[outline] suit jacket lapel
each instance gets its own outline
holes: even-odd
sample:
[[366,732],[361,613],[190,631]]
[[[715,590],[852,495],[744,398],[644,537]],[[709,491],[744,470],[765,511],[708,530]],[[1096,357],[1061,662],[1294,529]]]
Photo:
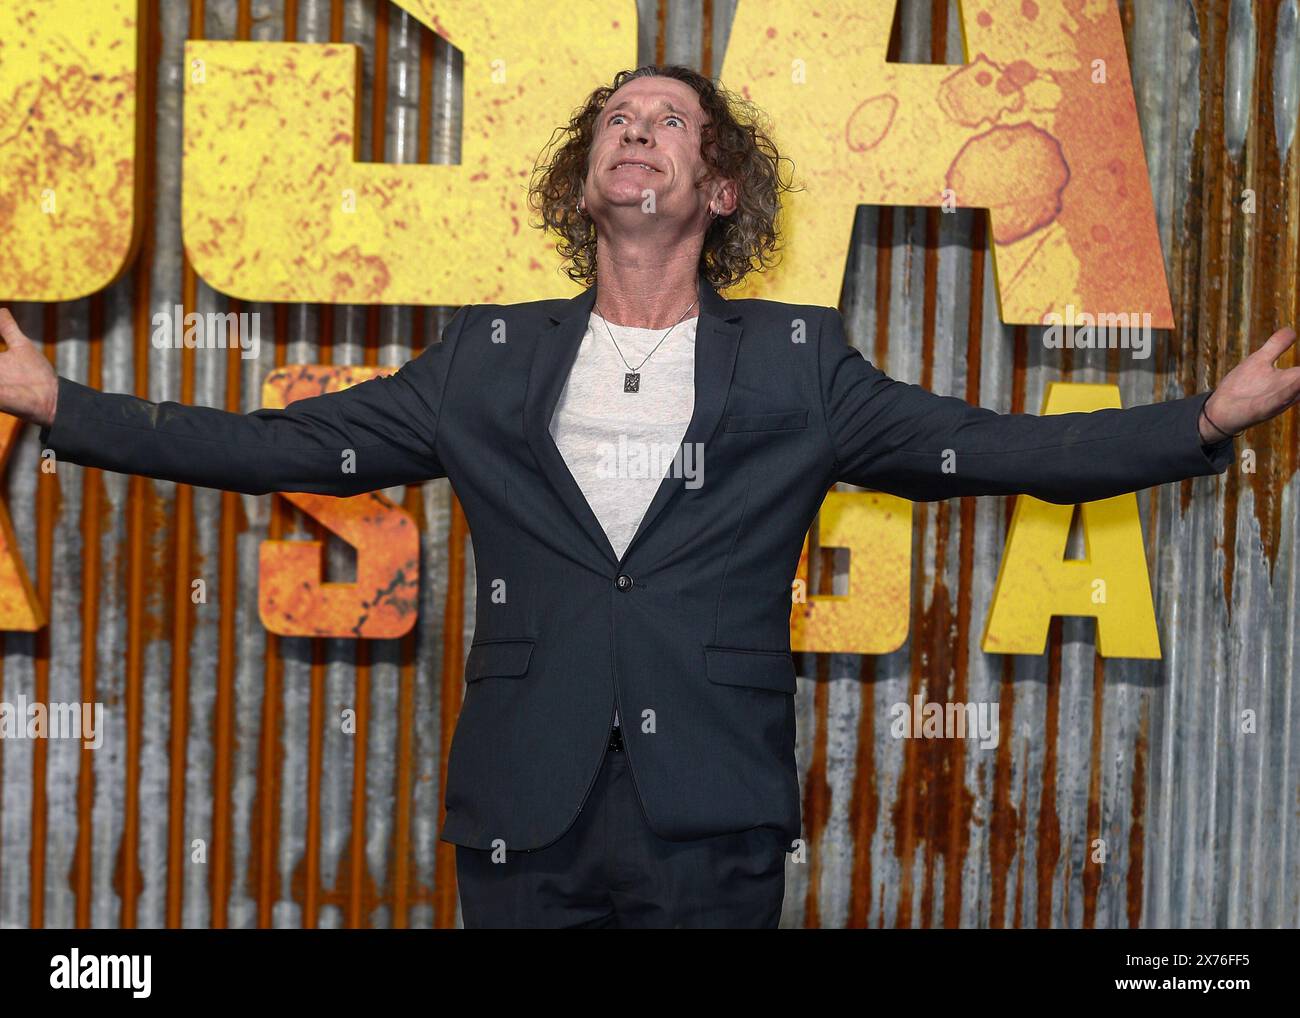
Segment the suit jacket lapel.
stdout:
[[531,361],[524,405],[524,426],[525,436],[544,474],[568,509],[608,564],[616,564],[618,560],[613,548],[550,434],[549,426],[586,330],[596,293],[593,286],[572,299],[556,314],[552,314],[552,325],[538,338]]
[[742,329],[739,313],[733,311],[701,273],[699,280],[700,305],[695,344],[694,383],[694,411],[682,440],[682,446],[693,446],[696,450],[688,459],[681,451],[658,488],[625,553],[625,559],[672,499],[686,484],[680,465],[691,462],[697,469],[703,465],[703,449],[717,427],[726,403]]
[[[583,339],[597,294],[594,284],[551,315],[552,324],[538,339],[530,367],[524,407],[524,434],[543,472],[563,502],[605,560],[612,566],[620,560],[553,440],[548,428]],[[682,441],[701,449],[715,431],[725,405],[742,330],[741,319],[701,273],[699,280],[700,303],[695,344],[695,399],[693,413]],[[660,484],[626,552],[625,559],[685,482],[680,470],[671,469]]]

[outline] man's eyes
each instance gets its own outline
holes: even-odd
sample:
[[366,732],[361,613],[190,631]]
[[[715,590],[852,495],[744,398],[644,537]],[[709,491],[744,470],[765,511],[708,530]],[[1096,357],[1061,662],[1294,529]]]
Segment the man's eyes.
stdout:
[[[680,125],[684,127],[685,123],[681,118],[674,115],[670,115],[664,118],[665,121],[670,120],[676,121]],[[622,118],[626,115],[616,113],[616,114],[611,115],[607,123],[612,124],[616,118]]]

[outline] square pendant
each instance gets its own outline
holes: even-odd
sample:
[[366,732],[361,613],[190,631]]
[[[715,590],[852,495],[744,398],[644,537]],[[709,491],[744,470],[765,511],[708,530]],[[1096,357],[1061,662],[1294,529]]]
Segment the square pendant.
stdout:
[[639,386],[640,376],[639,372],[629,372],[625,374],[624,393],[634,393],[639,392]]

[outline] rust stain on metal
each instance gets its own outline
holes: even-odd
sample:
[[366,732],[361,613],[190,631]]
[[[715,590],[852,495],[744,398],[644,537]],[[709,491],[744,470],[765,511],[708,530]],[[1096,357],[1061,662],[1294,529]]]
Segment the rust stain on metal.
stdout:
[[[827,773],[827,749],[830,689],[830,655],[816,655],[816,680],[814,686],[815,737],[812,754],[804,786],[803,815],[803,834],[811,847],[820,845],[830,818],[832,798]],[[814,847],[808,854],[808,876],[805,900],[805,926],[815,928],[820,926],[819,889],[822,869],[820,854]],[[833,594],[835,549],[821,546],[814,535],[809,557],[818,563],[817,593],[822,596]]]
[[[257,927],[268,928],[272,926],[274,905],[283,893],[277,864],[281,818],[280,803],[282,770],[284,758],[282,710],[284,673],[279,636],[267,632],[263,653],[264,683],[259,731],[257,778],[250,818],[250,840],[249,891],[257,903]],[[286,363],[289,328],[288,306],[279,305],[274,308],[275,336],[274,363],[278,369]],[[275,541],[285,533],[287,508],[283,500],[272,498],[267,538]],[[297,7],[291,2],[286,7],[286,37],[293,38]]]
[[[31,899],[29,924],[32,929],[45,926],[45,878],[48,826],[47,780],[49,744],[44,738],[32,741],[31,863]],[[49,620],[52,585],[53,530],[57,506],[58,486],[53,476],[43,473],[37,486],[37,546],[36,591],[43,617]],[[39,703],[49,703],[50,629],[46,626],[33,634],[34,700]],[[43,323],[44,348],[47,358],[52,353],[58,334],[57,305],[49,304],[44,308]]]
[[[1278,15],[1258,7],[1253,16],[1257,35],[1254,98],[1256,102],[1249,121],[1243,161],[1239,167],[1233,195],[1238,208],[1233,248],[1234,261],[1251,265],[1254,279],[1238,275],[1241,285],[1231,290],[1234,301],[1231,314],[1238,327],[1232,330],[1225,369],[1249,355],[1282,325],[1296,325],[1295,247],[1286,241],[1295,234],[1296,205],[1293,200],[1294,178],[1281,164],[1274,125],[1276,116],[1274,83],[1280,68],[1276,67]],[[1252,490],[1263,555],[1271,568],[1275,568],[1285,526],[1290,522],[1282,514],[1282,494],[1296,466],[1292,451],[1296,424],[1295,412],[1280,419],[1255,427],[1239,441],[1238,449],[1247,446],[1257,452],[1259,472],[1228,471]],[[1252,215],[1240,213],[1241,196],[1247,187],[1255,191],[1256,210]],[[1294,347],[1279,358],[1278,367],[1294,367],[1297,355]]]
[[1014,665],[1011,658],[1003,657],[999,699],[999,728],[1005,735],[999,740],[994,764],[993,789],[989,826],[990,905],[989,926],[999,928],[1005,927],[1005,908],[1007,884],[1016,850],[1017,834],[1022,827],[1021,817],[1011,798],[1011,778],[1013,766],[1011,757],[1015,715]]
[[857,742],[854,793],[849,808],[849,823],[853,836],[853,860],[849,907],[846,925],[850,928],[866,928],[869,924],[873,875],[871,860],[871,850],[875,835],[880,798],[874,758],[875,748],[875,696],[876,660],[874,656],[863,655],[860,667],[861,705],[857,728]]
[[[459,501],[453,494],[447,560],[448,582],[444,611],[440,706],[441,736],[439,764],[438,824],[439,830],[445,821],[446,774],[451,742],[463,697],[462,685],[465,656],[462,630],[465,610],[466,564],[465,547],[468,537],[468,524]],[[435,870],[435,928],[453,927],[458,903],[455,878],[455,847],[440,840],[436,847]]]
[[[1184,392],[1203,391],[1221,377],[1228,350],[1228,326],[1233,302],[1219,284],[1223,277],[1217,277],[1212,285],[1205,285],[1204,270],[1205,265],[1226,266],[1233,260],[1233,226],[1237,198],[1245,184],[1227,148],[1223,98],[1226,93],[1227,29],[1229,5],[1200,2],[1194,5],[1203,52],[1209,56],[1200,62],[1201,105],[1193,149],[1200,157],[1193,160],[1185,209],[1186,235],[1194,246],[1189,255],[1187,292],[1195,297],[1183,300],[1185,327],[1178,373]],[[1223,480],[1223,587],[1227,601],[1232,602],[1239,472],[1229,469]],[[1191,481],[1181,483],[1180,512],[1187,513],[1191,497]],[[1238,274],[1227,274],[1228,289],[1240,286]]]
[[813,713],[816,732],[810,764],[804,784],[802,831],[809,845],[807,885],[805,895],[804,925],[814,929],[821,925],[819,892],[822,870],[820,853],[816,848],[821,845],[828,824],[831,807],[831,794],[827,774],[827,732],[830,680],[828,655],[817,655]]
[[1104,701],[1105,691],[1105,663],[1100,654],[1094,654],[1092,720],[1089,760],[1090,769],[1086,829],[1086,842],[1083,856],[1084,864],[1081,879],[1083,887],[1083,926],[1090,929],[1095,928],[1097,898],[1101,884],[1102,865],[1093,861],[1093,843],[1102,838],[1101,825],[1101,791]]
[[1127,918],[1129,928],[1137,929],[1141,926],[1144,890],[1145,834],[1147,776],[1147,756],[1150,733],[1150,698],[1143,696],[1138,735],[1134,749],[1132,789],[1126,884]]
[[[395,764],[396,784],[395,804],[396,814],[391,848],[392,872],[390,892],[392,903],[392,927],[402,929],[409,927],[409,909],[412,890],[411,864],[413,860],[411,831],[412,827],[414,773],[416,766],[414,743],[416,667],[416,636],[413,630],[400,639],[399,691],[397,717],[399,725]],[[407,487],[404,507],[422,532],[424,496],[421,488],[413,485]],[[423,316],[416,315],[418,336]]]
[[[925,880],[921,904],[921,921],[923,926],[935,926],[935,869],[941,857],[944,876],[943,925],[954,926],[958,924],[962,901],[961,877],[969,844],[974,798],[965,781],[966,739],[915,740],[923,766],[921,791],[925,794],[924,833],[926,839]],[[940,581],[935,584],[930,612],[925,613],[922,628],[934,653],[929,670],[935,681],[926,685],[927,701],[966,702],[964,671],[956,662],[962,656],[955,654],[957,627],[947,586]],[[946,504],[939,509],[936,558],[941,561],[946,550],[949,508]]]
[[[967,650],[971,645],[975,565],[976,499],[967,497],[959,500],[960,538],[958,552],[958,586],[954,665],[955,697],[962,702],[968,701],[970,659]],[[968,292],[966,401],[976,406],[981,403],[984,303],[988,218],[978,213],[972,222],[970,279]],[[951,928],[961,925],[962,875],[970,843],[974,798],[964,785],[964,774],[955,767],[952,774],[952,801],[964,802],[965,810],[950,812],[944,899],[944,925]],[[978,787],[987,787],[981,766],[977,771]]]
[[1055,885],[1055,869],[1060,857],[1061,832],[1059,816],[1056,809],[1059,731],[1060,727],[1061,655],[1061,632],[1063,621],[1059,616],[1052,619],[1049,631],[1046,710],[1042,735],[1044,747],[1036,840],[1036,886],[1037,896],[1036,927],[1045,928],[1052,926],[1052,902]]
[[[97,702],[98,627],[102,546],[102,534],[108,521],[107,512],[110,508],[104,494],[102,473],[95,468],[83,471],[81,528],[83,534],[81,608],[82,652],[80,662],[82,703]],[[90,928],[93,897],[92,871],[93,853],[93,811],[95,784],[92,751],[83,745],[78,768],[77,811],[77,845],[73,861],[72,882],[75,890],[76,926],[81,929]],[[89,348],[88,383],[97,389],[102,386],[103,340],[105,317],[105,299],[98,293],[89,301],[88,344]]]

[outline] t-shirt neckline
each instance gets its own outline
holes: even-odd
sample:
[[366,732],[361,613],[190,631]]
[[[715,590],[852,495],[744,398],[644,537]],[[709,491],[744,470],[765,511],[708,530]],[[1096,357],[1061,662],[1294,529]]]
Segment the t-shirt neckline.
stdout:
[[[636,333],[650,333],[662,335],[670,330],[666,328],[648,328],[627,326],[611,322],[593,310],[591,317],[599,320],[611,328]],[[670,328],[675,328],[679,326],[698,322],[698,314],[684,319]]]

